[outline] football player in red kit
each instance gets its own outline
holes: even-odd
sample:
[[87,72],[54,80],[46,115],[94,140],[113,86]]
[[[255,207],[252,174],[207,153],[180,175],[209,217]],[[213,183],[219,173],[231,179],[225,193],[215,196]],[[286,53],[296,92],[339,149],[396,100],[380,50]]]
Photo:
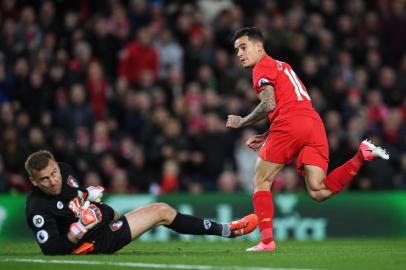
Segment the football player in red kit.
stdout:
[[389,159],[388,153],[383,149],[374,145],[369,140],[362,141],[357,152],[354,157],[327,175],[329,156],[328,144],[324,126],[319,115],[312,106],[310,97],[300,79],[289,64],[274,59],[267,54],[264,49],[264,39],[262,33],[254,27],[246,27],[236,31],[234,39],[234,46],[238,57],[244,68],[252,68],[253,85],[260,102],[254,110],[246,116],[228,115],[226,127],[231,128],[241,128],[257,122],[267,117],[271,124],[268,132],[248,138],[246,145],[255,151],[259,149],[254,180],[253,206],[258,219],[258,224],[261,235],[261,241],[254,247],[247,249],[247,251],[275,251],[276,247],[273,237],[273,224],[274,209],[271,188],[274,179],[284,166],[296,158],[296,167],[299,173],[304,176],[308,192],[312,198],[318,201],[322,201],[341,191],[359,171],[364,161],[378,158]]

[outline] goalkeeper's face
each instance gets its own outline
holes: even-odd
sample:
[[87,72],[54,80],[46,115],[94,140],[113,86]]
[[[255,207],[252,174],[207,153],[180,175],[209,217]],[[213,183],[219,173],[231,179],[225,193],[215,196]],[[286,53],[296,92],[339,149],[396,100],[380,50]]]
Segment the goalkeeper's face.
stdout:
[[62,185],[62,178],[59,166],[54,160],[49,160],[47,167],[39,171],[33,171],[33,174],[30,179],[33,185],[37,187],[45,193],[49,195],[58,195],[61,193]]

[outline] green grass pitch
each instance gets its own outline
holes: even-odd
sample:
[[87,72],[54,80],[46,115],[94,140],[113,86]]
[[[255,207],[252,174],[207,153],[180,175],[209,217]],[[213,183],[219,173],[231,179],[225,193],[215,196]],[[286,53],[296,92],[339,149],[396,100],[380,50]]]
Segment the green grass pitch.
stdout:
[[148,243],[135,241],[114,255],[59,256],[44,256],[40,254],[39,249],[35,242],[0,243],[0,269],[8,270],[29,269],[48,270],[55,269],[60,270],[67,269],[71,270],[138,269],[185,269],[208,270],[243,270],[332,269],[406,269],[406,239],[363,239],[332,239],[319,242],[307,242],[289,241],[279,242],[277,253],[262,252],[258,253],[245,252],[244,249],[254,244],[250,242],[229,241],[225,242],[194,241],[186,242]]

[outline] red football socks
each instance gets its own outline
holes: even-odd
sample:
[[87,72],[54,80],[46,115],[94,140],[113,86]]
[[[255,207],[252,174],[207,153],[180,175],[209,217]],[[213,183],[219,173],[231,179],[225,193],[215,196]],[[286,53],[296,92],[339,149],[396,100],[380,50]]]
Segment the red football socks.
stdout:
[[261,233],[261,240],[265,245],[273,241],[273,225],[274,207],[272,195],[271,191],[258,191],[254,193],[253,198],[254,213],[258,216],[258,226]]
[[335,169],[328,175],[324,181],[324,183],[327,187],[329,189],[334,193],[340,192],[344,187],[348,185],[348,184],[359,171],[364,162],[362,154],[358,151],[356,155],[351,159],[339,167]]

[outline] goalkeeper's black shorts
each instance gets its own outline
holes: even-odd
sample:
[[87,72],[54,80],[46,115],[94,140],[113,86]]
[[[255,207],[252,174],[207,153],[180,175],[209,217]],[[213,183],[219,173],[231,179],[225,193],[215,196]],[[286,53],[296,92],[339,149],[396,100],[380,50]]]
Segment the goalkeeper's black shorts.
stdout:
[[89,254],[105,253],[110,254],[115,252],[119,250],[132,241],[130,228],[125,216],[123,216],[118,219],[112,221],[109,223],[104,225],[97,230],[97,234],[94,234],[93,238],[94,248]]

